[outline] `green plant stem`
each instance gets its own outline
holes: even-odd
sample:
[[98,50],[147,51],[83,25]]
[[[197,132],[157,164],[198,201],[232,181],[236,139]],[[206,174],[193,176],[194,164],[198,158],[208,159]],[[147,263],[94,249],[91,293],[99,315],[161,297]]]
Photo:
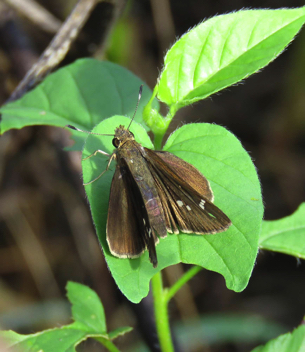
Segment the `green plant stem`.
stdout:
[[114,345],[112,341],[101,337],[96,337],[95,340],[96,340],[102,344],[111,352],[120,352],[120,350]]
[[160,150],[162,146],[162,143],[164,135],[166,132],[172,119],[173,118],[169,115],[168,115],[164,118],[162,118],[162,127],[160,123],[159,122],[158,126],[152,126],[151,129],[154,134],[154,146],[156,150]]
[[169,320],[167,309],[167,302],[165,298],[165,292],[163,286],[161,272],[159,272],[153,276],[152,281],[152,287],[154,302],[155,315],[157,331],[161,349],[162,352],[174,352],[170,329]]
[[178,279],[173,286],[166,291],[165,292],[165,299],[166,305],[169,301],[184,284],[188,281],[200,271],[203,269],[202,267],[198,266],[193,266],[192,268],[185,273],[184,274],[181,278]]
[[163,137],[164,137],[164,134],[155,134],[154,137],[154,146],[156,150],[161,150]]
[[152,281],[152,287],[154,302],[155,315],[157,331],[158,336],[162,352],[172,352],[174,351],[171,334],[168,314],[167,309],[168,303],[170,299],[174,296],[179,289],[202,269],[200,266],[194,266],[189,270],[169,289],[164,289],[163,286],[161,272],[159,272],[153,276]]

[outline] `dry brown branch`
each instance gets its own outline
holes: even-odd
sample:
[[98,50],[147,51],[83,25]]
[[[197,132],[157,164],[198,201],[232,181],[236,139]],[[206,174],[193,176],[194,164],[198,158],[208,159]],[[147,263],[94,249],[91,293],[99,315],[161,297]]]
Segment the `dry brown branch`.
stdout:
[[37,2],[33,0],[4,0],[9,6],[26,17],[31,21],[37,25],[42,29],[48,32],[55,33],[59,30],[62,24],[60,20],[59,20]]
[[35,86],[40,81],[55,67],[60,63],[65,56],[73,42],[79,33],[94,7],[99,0],[80,0],[62,26],[49,45],[40,57],[37,63],[31,68],[12,94],[8,101],[13,101],[21,97],[26,92]]

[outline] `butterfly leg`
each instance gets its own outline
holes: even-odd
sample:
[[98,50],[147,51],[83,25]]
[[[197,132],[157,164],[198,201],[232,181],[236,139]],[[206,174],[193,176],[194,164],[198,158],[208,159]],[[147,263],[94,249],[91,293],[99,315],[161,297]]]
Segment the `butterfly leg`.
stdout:
[[83,161],[88,159],[92,157],[97,155],[97,153],[100,153],[107,156],[110,156],[110,154],[101,150],[96,150],[95,152],[86,157],[82,159]]
[[[83,185],[88,185],[98,180],[109,168],[112,161],[112,160],[116,158],[116,154],[114,153],[113,153],[110,158],[106,168],[101,174],[94,179],[87,183],[83,183]],[[96,155],[99,152],[103,152],[101,153],[110,156],[110,154],[104,152],[99,150],[95,151],[95,152],[84,159],[81,160],[85,160],[92,156]]]

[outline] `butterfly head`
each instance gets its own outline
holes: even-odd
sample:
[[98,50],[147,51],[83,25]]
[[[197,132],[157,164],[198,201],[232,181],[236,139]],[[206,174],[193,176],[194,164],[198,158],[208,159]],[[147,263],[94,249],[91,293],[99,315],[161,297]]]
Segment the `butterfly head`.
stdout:
[[115,148],[119,148],[125,143],[128,141],[133,141],[134,139],[134,134],[123,126],[121,124],[117,129],[116,127],[114,138],[113,137],[112,143]]

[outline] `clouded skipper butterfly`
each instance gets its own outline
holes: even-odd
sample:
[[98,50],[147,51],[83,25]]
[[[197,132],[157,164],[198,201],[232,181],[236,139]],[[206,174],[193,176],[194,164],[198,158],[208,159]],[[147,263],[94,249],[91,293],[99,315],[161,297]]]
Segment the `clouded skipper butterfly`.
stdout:
[[[122,258],[138,258],[147,248],[151,262],[155,268],[158,263],[156,249],[156,245],[159,241],[159,237],[166,237],[168,232],[175,233],[213,234],[224,231],[231,225],[230,219],[217,207],[213,203],[213,194],[208,181],[194,166],[168,152],[162,151],[155,151],[141,146],[135,139],[133,133],[128,130],[134,118],[142,92],[141,85],[135,113],[128,127],[120,126],[116,128],[112,142],[115,149],[111,155],[101,150],[96,151],[84,159],[92,157],[99,153],[110,156],[107,168],[96,178],[86,184],[90,184],[100,178],[109,167],[112,160],[116,159],[117,163],[111,186],[107,224],[107,240],[110,251],[113,255]],[[87,132],[70,125],[66,127],[83,132]]]

